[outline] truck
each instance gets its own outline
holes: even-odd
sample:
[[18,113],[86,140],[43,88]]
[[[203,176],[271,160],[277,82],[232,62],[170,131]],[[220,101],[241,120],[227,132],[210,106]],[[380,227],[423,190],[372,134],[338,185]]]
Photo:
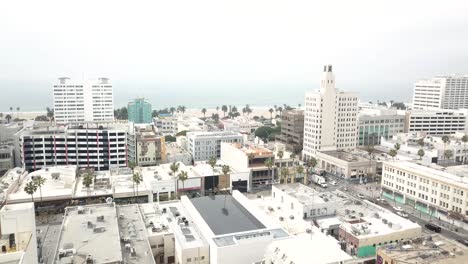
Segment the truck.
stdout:
[[328,187],[327,186],[326,181],[324,177],[319,175],[313,174],[312,177],[312,182],[313,182],[318,185],[324,188]]

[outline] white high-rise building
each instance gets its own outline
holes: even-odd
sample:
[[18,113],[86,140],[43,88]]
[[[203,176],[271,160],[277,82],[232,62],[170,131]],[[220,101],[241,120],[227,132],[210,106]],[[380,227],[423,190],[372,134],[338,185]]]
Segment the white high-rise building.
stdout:
[[357,131],[358,123],[357,119],[358,111],[358,100],[357,93],[347,92],[341,91],[335,88],[335,80],[331,65],[325,65],[321,80],[320,89],[312,92],[306,92],[305,99],[304,138],[304,145],[303,152],[304,158],[315,157],[315,152],[323,150],[344,150],[351,151],[355,149],[357,144]]
[[54,103],[54,109],[55,121],[60,124],[64,124],[72,122],[105,121],[114,121],[113,90],[108,78],[100,78],[96,81],[86,81],[74,83],[69,80],[71,78],[63,77],[59,79],[59,83],[54,85],[54,91],[53,95]]
[[413,108],[416,109],[439,108],[446,109],[455,109],[468,108],[468,76],[457,76],[437,76],[428,80],[421,80],[415,83],[414,87],[413,102]]

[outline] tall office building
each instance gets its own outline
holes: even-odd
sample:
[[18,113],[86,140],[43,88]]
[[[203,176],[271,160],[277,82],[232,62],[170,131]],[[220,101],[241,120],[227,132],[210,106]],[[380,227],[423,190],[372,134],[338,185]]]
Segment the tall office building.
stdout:
[[146,99],[142,98],[138,98],[133,101],[128,103],[128,120],[137,124],[148,123],[152,123],[152,107],[150,103],[144,100]]
[[331,65],[326,65],[323,72],[320,89],[312,92],[306,92],[305,99],[304,138],[303,157],[307,159],[315,156],[316,151],[329,150],[340,150],[351,151],[356,148],[358,120],[357,122],[358,108],[358,100],[357,93],[347,92],[342,91],[335,88],[335,79]]
[[468,108],[468,76],[458,76],[454,75],[452,76],[437,76],[428,80],[421,80],[415,83],[414,87],[413,102],[413,108],[416,109],[439,108],[446,109],[455,109]]
[[113,94],[113,89],[108,78],[100,78],[96,81],[72,82],[68,77],[59,78],[59,83],[54,85],[53,95],[55,120],[58,124],[64,124],[72,122],[105,121],[113,121],[114,117]]

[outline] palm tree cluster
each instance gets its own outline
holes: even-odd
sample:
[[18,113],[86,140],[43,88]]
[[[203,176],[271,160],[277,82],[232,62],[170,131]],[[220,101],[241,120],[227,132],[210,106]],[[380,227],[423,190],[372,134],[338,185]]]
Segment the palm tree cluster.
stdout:
[[[240,116],[240,114],[236,106],[229,105],[223,105],[221,106],[221,110],[224,114],[223,113],[223,117],[226,117],[226,112],[228,115],[228,117],[233,118],[239,116]],[[220,107],[216,107],[217,111],[219,108]]]
[[45,184],[46,180],[46,179],[39,175],[40,176],[35,176],[32,181],[30,181],[25,185],[24,190],[28,195],[31,195],[31,201],[34,202],[34,194],[39,188],[40,194],[40,200],[42,203],[42,186]]

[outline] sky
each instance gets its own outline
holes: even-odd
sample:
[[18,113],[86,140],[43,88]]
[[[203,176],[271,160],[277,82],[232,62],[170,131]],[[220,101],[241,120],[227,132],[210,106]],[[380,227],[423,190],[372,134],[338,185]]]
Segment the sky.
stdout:
[[12,106],[28,110],[38,110],[52,105],[52,87],[58,77],[67,76],[78,80],[105,77],[112,79],[116,106],[122,106],[135,97],[146,97],[158,108],[182,104],[192,107],[211,107],[221,104],[239,104],[264,105],[288,103],[292,105],[302,103],[305,91],[319,86],[321,72],[324,64],[333,64],[338,89],[360,92],[361,100],[399,100],[410,102],[414,81],[440,74],[468,74],[468,1],[397,0],[309,1],[283,0],[181,1],[78,1],[0,1],[0,111]]

